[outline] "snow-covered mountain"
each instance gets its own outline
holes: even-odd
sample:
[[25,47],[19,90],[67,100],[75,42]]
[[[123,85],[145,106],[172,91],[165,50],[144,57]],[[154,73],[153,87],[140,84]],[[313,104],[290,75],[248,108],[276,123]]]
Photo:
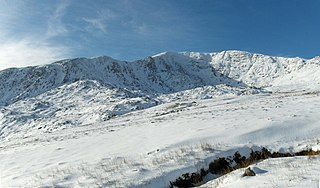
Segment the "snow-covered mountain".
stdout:
[[[109,57],[101,57],[88,59],[82,58],[61,61],[48,65],[15,69],[8,69],[0,72],[0,106],[3,107],[0,114],[0,138],[9,138],[14,135],[25,136],[34,134],[33,129],[37,132],[46,132],[108,120],[114,116],[124,114],[131,111],[144,109],[166,101],[172,101],[176,95],[184,96],[187,90],[198,88],[196,94],[208,98],[220,93],[234,93],[239,94],[248,92],[253,93],[255,89],[245,88],[245,84],[225,76],[214,70],[209,62],[199,62],[194,59],[179,53],[167,53],[133,62],[118,61]],[[163,95],[175,92],[169,99]]]
[[312,59],[292,58],[276,57],[240,51],[224,51],[219,53],[201,53],[187,52],[181,53],[198,61],[205,62],[209,62],[215,70],[224,75],[235,80],[240,81],[248,85],[259,87],[281,86],[290,85],[290,86],[299,85],[300,89],[304,87],[308,87],[308,83],[312,83],[313,87],[319,84],[320,79],[316,76],[319,72],[320,58],[316,57]]
[[115,116],[127,113],[131,111],[144,109],[155,105],[180,99],[187,100],[206,98],[211,98],[218,95],[229,94],[237,95],[257,93],[261,91],[254,88],[276,87],[283,85],[289,85],[290,89],[294,88],[305,89],[310,85],[314,87],[320,84],[319,72],[319,58],[310,59],[274,57],[239,51],[224,51],[219,53],[181,52],[183,53],[166,52],[133,62],[119,61],[109,57],[87,58],[80,58],[60,61],[49,65],[21,68],[6,69],[0,72],[0,104],[1,108],[0,117],[0,138],[8,138],[17,133],[25,136],[34,134],[32,130],[43,132],[50,132],[54,130],[98,122],[107,120]]
[[[0,143],[4,153],[0,153],[0,164],[2,155],[10,161],[9,152],[29,144],[35,144],[37,148],[42,144],[49,144],[53,147],[57,146],[56,140],[76,140],[74,144],[85,143],[86,135],[109,134],[123,128],[132,127],[132,132],[118,134],[129,139],[128,135],[134,136],[133,132],[146,131],[155,137],[138,135],[138,140],[132,139],[137,146],[139,140],[145,137],[152,140],[150,145],[146,147],[149,151],[156,144],[155,140],[168,139],[160,147],[169,149],[160,155],[165,158],[170,150],[180,143],[187,144],[195,140],[199,142],[207,141],[211,134],[215,135],[214,141],[226,142],[225,148],[237,142],[245,145],[258,135],[265,135],[253,124],[262,123],[261,131],[265,129],[269,137],[274,137],[270,133],[275,131],[262,127],[276,118],[275,114],[282,114],[283,118],[275,123],[285,122],[289,126],[287,122],[299,112],[299,107],[293,101],[286,109],[293,109],[294,113],[278,111],[287,93],[295,94],[305,92],[299,99],[307,101],[309,95],[317,95],[320,89],[320,57],[311,59],[276,57],[240,51],[225,51],[216,53],[182,52],[167,52],[148,57],[144,59],[131,62],[116,60],[108,56],[93,58],[80,58],[64,60],[47,65],[21,68],[13,68],[0,71]],[[298,137],[305,141],[310,131],[314,140],[318,132],[313,130],[316,119],[310,118],[310,128],[298,133],[293,133],[284,141],[288,142]],[[175,164],[171,164],[167,166],[162,166],[168,174],[160,176],[169,180],[178,175],[170,166],[179,169]],[[223,135],[240,125],[247,128],[225,140]],[[180,123],[186,124],[187,130],[186,134],[170,134],[163,136],[166,131],[180,131],[174,127],[181,129]],[[259,138],[255,144],[268,144],[275,148],[281,147]],[[212,122],[221,123],[226,127],[220,129],[209,126]],[[93,155],[98,154],[97,160],[101,160],[108,154],[92,151]],[[145,171],[141,174],[158,181],[153,171],[147,176]],[[199,136],[201,130],[214,130],[218,133],[203,133],[203,137]],[[207,150],[205,149],[196,157],[207,158]],[[97,142],[93,136],[87,141],[89,145]],[[188,164],[195,158],[189,156],[184,156]],[[123,154],[124,150],[113,148],[112,151]],[[256,109],[259,105],[263,107],[262,111],[257,114]],[[304,119],[298,120],[294,130],[298,130],[299,124]],[[151,124],[159,125],[158,128],[147,128]],[[197,118],[205,124],[197,125]],[[315,114],[309,113],[306,117],[315,117]],[[14,177],[8,172],[7,180]],[[156,149],[149,152],[153,154],[160,151]],[[279,134],[275,134],[274,140],[279,139]],[[126,144],[118,146],[128,149]],[[152,166],[153,170],[160,167],[156,165]],[[267,112],[269,107],[275,113]],[[282,133],[288,130],[280,130],[273,128]],[[312,99],[313,103],[318,103],[317,99]],[[101,141],[107,138],[98,136]],[[174,173],[173,177],[169,176],[170,172]],[[144,148],[135,149],[141,152]],[[116,159],[119,154],[113,154]],[[160,134],[164,138],[157,138]],[[116,144],[114,140],[108,142]],[[82,160],[80,154],[77,159]],[[70,153],[66,152],[67,159]],[[46,150],[40,155],[45,155]],[[299,140],[293,144],[299,144]],[[250,118],[255,119],[252,123]],[[294,96],[290,96],[290,101]]]
[[74,83],[80,80],[84,81],[93,80],[103,85],[108,88],[126,89],[132,91],[139,91],[150,93],[170,93],[208,85],[227,84],[235,86],[240,84],[233,80],[222,75],[213,69],[209,62],[205,63],[199,63],[193,59],[183,55],[177,54],[165,54],[161,56],[151,57],[133,62],[118,61],[108,57],[101,57],[89,59],[82,58],[76,59],[66,60],[43,66],[14,69],[8,69],[0,72],[0,77],[1,87],[0,85],[1,104],[4,105],[10,104],[24,98],[33,97],[46,92],[57,87]]
[[70,84],[82,80],[82,81],[93,80],[98,82],[108,88],[118,88],[147,93],[172,93],[203,86],[223,84],[234,86],[248,86],[263,87],[272,86],[281,84],[282,79],[290,80],[294,83],[300,82],[311,79],[317,81],[317,73],[320,62],[320,58],[317,57],[309,60],[298,58],[273,57],[259,54],[255,54],[239,51],[225,51],[218,53],[181,52],[183,53],[165,52],[145,59],[132,62],[120,61],[105,56],[96,58],[80,58],[60,61],[49,65],[23,68],[13,68],[0,71],[0,105],[5,106],[24,98],[33,97],[63,85]]

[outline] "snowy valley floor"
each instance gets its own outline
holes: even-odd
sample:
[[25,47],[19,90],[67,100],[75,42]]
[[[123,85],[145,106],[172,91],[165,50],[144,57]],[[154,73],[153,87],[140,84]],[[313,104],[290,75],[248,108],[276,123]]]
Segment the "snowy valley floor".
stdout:
[[[237,150],[243,155],[249,155],[250,148],[265,147],[272,151],[293,152],[308,148],[316,150],[320,149],[320,98],[318,92],[294,92],[292,93],[264,94],[241,96],[225,96],[212,99],[169,103],[119,116],[102,123],[92,124],[58,131],[51,133],[43,133],[20,139],[4,140],[0,142],[0,167],[1,187],[168,187],[169,183],[186,172],[193,172],[208,167],[209,163],[218,157],[231,155]],[[271,159],[250,166],[257,170],[257,177],[241,178],[243,170],[241,169],[209,182],[201,187],[319,187],[320,163],[318,155],[313,157],[302,157]]]

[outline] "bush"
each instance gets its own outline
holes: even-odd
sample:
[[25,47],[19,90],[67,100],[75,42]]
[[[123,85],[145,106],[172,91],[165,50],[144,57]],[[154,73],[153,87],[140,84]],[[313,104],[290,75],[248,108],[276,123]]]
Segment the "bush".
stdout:
[[313,151],[313,150],[309,148],[310,149],[299,151],[301,152],[297,152],[296,151],[295,156],[303,156],[316,155],[320,155],[320,151]]
[[226,159],[227,158],[221,157],[223,158],[219,158],[215,160],[209,164],[209,171],[214,174],[224,174],[230,172],[232,170],[231,165]]
[[181,188],[192,187],[201,185],[202,182],[204,177],[209,173],[203,169],[201,169],[200,172],[192,173],[190,177],[189,173],[184,174],[173,182],[170,182],[170,187],[171,187],[175,186]]
[[241,156],[241,155],[237,150],[233,156],[233,160],[235,161],[237,165],[235,166],[243,166],[246,162],[246,157],[245,156]]

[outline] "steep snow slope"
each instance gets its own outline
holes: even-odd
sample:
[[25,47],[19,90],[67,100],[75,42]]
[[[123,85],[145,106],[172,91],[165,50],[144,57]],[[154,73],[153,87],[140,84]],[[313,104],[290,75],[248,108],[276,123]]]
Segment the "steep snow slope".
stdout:
[[59,86],[72,83],[79,80],[95,80],[108,87],[124,88],[152,93],[171,93],[208,85],[226,84],[234,86],[245,86],[245,84],[257,87],[264,87],[285,84],[291,84],[300,80],[299,75],[307,81],[319,82],[317,75],[320,63],[320,58],[309,59],[274,57],[239,51],[226,51],[218,53],[208,53],[186,52],[179,53],[167,52],[133,62],[118,61],[109,57],[90,58],[92,59],[81,58],[69,60],[65,60],[44,66],[15,69],[7,69],[0,72],[0,105],[7,105],[24,98],[36,96]]
[[65,84],[69,84],[81,80],[94,80],[99,82],[109,88],[126,88],[132,90],[136,90],[155,93],[164,93],[175,92],[202,86],[208,85],[227,84],[235,86],[240,85],[239,83],[218,73],[210,66],[209,62],[200,64],[192,59],[182,55],[175,54],[173,59],[167,59],[161,56],[153,58],[151,57],[141,60],[133,62],[118,61],[108,57],[103,57],[88,59],[82,58],[66,60],[43,66],[14,69],[8,69],[0,72],[0,96],[0,105],[7,105],[28,97],[33,97]]
[[320,78],[318,77],[320,62],[320,58],[316,57],[312,59],[292,58],[276,57],[240,51],[224,51],[219,53],[209,53],[187,52],[180,53],[199,61],[204,62],[210,62],[214,69],[222,74],[231,78],[242,82],[248,85],[258,87],[267,87],[271,86],[286,90],[290,88],[280,88],[283,86],[290,85],[291,87],[297,85],[296,89],[305,89],[309,85],[303,85],[306,83],[312,83],[313,88],[320,89]]
[[133,62],[120,61],[107,57],[92,58],[90,59],[82,58],[66,60],[43,66],[14,69],[7,69],[0,72],[0,105],[7,105],[24,98],[36,96],[59,86],[72,83],[78,80],[95,80],[108,87],[123,88],[155,93],[171,93],[208,85],[226,84],[234,86],[240,85],[245,86],[245,84],[257,87],[264,87],[276,85],[295,83],[300,80],[299,75],[308,81],[315,81],[317,85],[320,79],[316,76],[318,72],[320,63],[320,58],[317,57],[313,59],[307,60],[299,58],[291,58],[275,57],[239,51],[225,51],[218,53],[181,52],[181,53],[167,52]]
[[135,110],[147,108],[155,105],[159,103],[156,99],[151,98],[146,95],[137,94],[124,89],[110,89],[102,85],[98,82],[88,80],[84,81],[80,80],[70,84],[66,84],[48,91],[35,97],[24,99],[3,108],[0,113],[0,138],[10,139],[11,137],[18,136],[28,137],[39,132],[51,132],[57,130],[99,122],[108,120],[114,116],[123,114]]

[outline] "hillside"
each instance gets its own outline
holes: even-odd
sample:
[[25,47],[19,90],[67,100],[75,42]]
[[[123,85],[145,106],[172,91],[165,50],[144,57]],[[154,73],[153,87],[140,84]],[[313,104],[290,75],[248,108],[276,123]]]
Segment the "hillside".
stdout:
[[[275,57],[239,51],[224,51],[216,53],[182,52],[166,52],[131,62],[116,60],[110,57],[84,58],[69,59],[42,66],[6,69],[0,72],[0,172],[2,185],[9,187],[25,186],[30,187],[56,186],[65,187],[164,187],[183,173],[195,171],[205,167],[215,157],[227,155],[238,150],[245,153],[252,147],[267,147],[274,151],[298,151],[304,148],[319,148],[320,133],[318,128],[320,80],[320,57],[310,59]],[[282,182],[281,186],[288,185]]]
[[148,93],[172,93],[202,86],[224,84],[235,86],[243,86],[247,85],[257,87],[277,86],[283,84],[300,83],[304,83],[312,79],[318,85],[317,75],[318,67],[320,63],[320,58],[317,57],[309,60],[298,58],[292,58],[274,57],[239,51],[225,51],[218,53],[208,53],[186,52],[179,53],[167,52],[150,57],[145,59],[132,62],[119,61],[105,56],[91,59],[81,58],[66,60],[43,66],[22,68],[17,69],[13,68],[0,71],[0,89],[1,99],[0,104],[5,106],[21,99],[36,96],[63,85],[73,83],[79,80],[94,80],[109,88],[123,88],[133,91],[142,91]]

